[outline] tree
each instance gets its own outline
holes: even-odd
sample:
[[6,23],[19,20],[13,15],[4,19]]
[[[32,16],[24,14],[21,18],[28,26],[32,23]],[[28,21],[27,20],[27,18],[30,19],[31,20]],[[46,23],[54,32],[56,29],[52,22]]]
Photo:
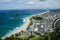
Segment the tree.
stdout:
[[2,40],[1,37],[0,40]]

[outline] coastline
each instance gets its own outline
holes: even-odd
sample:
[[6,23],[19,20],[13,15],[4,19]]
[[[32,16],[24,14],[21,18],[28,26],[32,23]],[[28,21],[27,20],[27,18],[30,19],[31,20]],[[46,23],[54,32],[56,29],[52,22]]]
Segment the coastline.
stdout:
[[11,32],[2,37],[2,39],[7,38],[5,37],[9,37],[14,34],[21,32],[23,30],[27,30],[25,29],[29,26],[30,22],[29,18],[33,17],[31,16],[41,15],[47,12],[49,12],[49,9],[48,11],[41,13],[32,15],[28,17],[24,18],[24,24],[20,26],[17,28],[16,28]]
[[21,32],[22,30],[26,30],[26,29],[30,23],[30,22],[29,18],[25,18],[24,20],[25,20],[23,25],[22,25],[17,28],[16,28],[11,32],[2,37],[2,39],[7,38],[5,37],[9,37],[14,34]]

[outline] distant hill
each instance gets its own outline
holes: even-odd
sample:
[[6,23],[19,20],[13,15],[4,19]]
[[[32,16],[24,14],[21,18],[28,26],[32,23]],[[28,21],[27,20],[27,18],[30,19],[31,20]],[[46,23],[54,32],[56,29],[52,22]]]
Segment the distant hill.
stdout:
[[49,13],[52,14],[60,14],[60,9],[52,9],[54,10],[49,9]]
[[50,9],[48,10],[52,12],[53,10],[53,12],[60,11],[60,9]]

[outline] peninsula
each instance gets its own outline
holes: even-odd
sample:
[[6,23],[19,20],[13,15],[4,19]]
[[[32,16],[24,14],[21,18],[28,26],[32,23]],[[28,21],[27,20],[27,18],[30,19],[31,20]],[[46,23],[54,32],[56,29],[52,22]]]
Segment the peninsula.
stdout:
[[[56,11],[56,10],[49,10],[47,12],[41,13],[40,14],[36,14],[26,18],[24,18],[24,24],[19,27],[13,30],[12,32],[9,33],[3,37],[2,37],[2,39],[7,39],[8,38],[9,39],[9,38],[17,38],[18,39],[20,38],[21,40],[24,40],[27,39],[27,40],[29,39],[30,40],[30,39],[33,40],[34,38],[35,40],[45,40],[45,39],[48,40],[49,39],[49,40],[54,40],[55,36],[53,36],[54,35],[54,33],[58,34],[58,32],[55,31],[59,31],[55,29],[59,29],[60,30],[59,28],[60,28],[60,24],[59,27],[56,27],[56,23],[57,21],[60,21],[60,11]],[[57,35],[57,37],[59,36]],[[53,39],[52,37],[54,37]],[[60,31],[59,32],[60,32]],[[59,39],[59,38],[58,39]]]

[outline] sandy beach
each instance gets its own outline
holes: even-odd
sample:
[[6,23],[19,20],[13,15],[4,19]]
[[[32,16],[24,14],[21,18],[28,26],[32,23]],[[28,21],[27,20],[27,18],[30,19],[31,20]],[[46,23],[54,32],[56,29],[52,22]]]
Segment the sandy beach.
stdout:
[[15,29],[11,32],[2,37],[2,39],[7,38],[5,37],[9,37],[14,34],[21,32],[23,30],[27,30],[25,29],[29,26],[30,22],[29,18],[33,17],[31,16],[41,15],[47,12],[49,11],[47,11],[42,13],[32,15],[28,17],[23,19],[24,21],[23,20],[24,24],[19,27]]
[[25,23],[19,27],[18,27],[11,32],[2,37],[3,40],[4,38],[9,37],[14,34],[21,32],[22,30],[26,30],[26,29],[28,26],[30,22],[29,18],[22,19],[25,20],[23,22]]

